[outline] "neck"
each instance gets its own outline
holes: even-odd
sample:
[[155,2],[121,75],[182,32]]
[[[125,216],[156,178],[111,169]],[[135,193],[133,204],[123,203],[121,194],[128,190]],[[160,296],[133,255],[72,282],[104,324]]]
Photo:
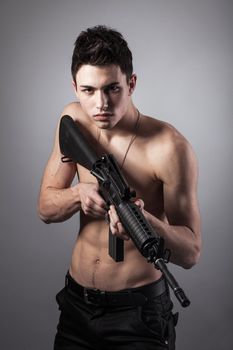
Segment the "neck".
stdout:
[[130,133],[130,135],[133,133],[138,120],[139,115],[138,111],[134,105],[131,105],[128,109],[125,114],[122,115],[120,119],[116,124],[115,126],[110,129],[99,129],[101,135],[101,139],[103,137],[106,141],[110,141],[114,136],[122,136],[127,137]]

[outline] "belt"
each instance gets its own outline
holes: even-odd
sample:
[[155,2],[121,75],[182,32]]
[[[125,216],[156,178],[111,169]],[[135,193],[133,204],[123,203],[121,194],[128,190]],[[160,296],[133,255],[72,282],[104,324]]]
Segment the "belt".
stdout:
[[69,290],[83,299],[85,303],[97,306],[141,306],[166,292],[168,293],[168,288],[164,278],[162,277],[158,280],[150,284],[135,288],[126,289],[118,291],[104,291],[97,289],[86,288],[78,284],[71,276],[68,271],[66,278],[66,288],[69,292]]

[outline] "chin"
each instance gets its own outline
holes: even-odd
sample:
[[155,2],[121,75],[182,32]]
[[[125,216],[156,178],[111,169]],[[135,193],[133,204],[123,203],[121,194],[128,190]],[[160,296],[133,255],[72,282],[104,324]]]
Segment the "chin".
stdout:
[[115,124],[112,123],[108,121],[104,122],[106,121],[98,121],[96,124],[99,129],[104,129],[108,130],[109,128],[109,130],[113,128]]
[[113,126],[106,123],[107,124],[101,123],[103,124],[99,124],[98,127],[100,129],[106,130],[110,130],[114,127]]

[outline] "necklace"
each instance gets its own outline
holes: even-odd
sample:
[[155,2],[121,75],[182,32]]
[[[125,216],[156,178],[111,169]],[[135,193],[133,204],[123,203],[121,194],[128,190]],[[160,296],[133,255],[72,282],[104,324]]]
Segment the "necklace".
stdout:
[[[128,145],[124,156],[122,162],[120,166],[120,170],[122,170],[123,167],[127,157],[129,151],[131,146],[136,138],[137,137],[137,133],[139,125],[140,117],[141,115],[139,111],[137,109],[137,118],[135,124],[134,123],[133,133]],[[99,143],[101,136],[101,128],[97,138],[97,142]]]

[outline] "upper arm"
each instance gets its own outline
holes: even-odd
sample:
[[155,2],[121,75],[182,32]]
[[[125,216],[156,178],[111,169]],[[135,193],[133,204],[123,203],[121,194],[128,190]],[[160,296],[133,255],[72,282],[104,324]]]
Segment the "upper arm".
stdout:
[[186,226],[194,233],[197,238],[200,234],[200,218],[197,194],[198,168],[197,160],[190,144],[179,134],[169,142],[165,150],[161,168],[161,178],[163,182],[164,192],[164,208],[169,224],[179,226]]
[[[41,193],[45,190],[50,187],[57,188],[57,189],[68,188],[71,184],[74,177],[77,171],[76,165],[73,163],[62,163],[61,159],[62,155],[60,151],[59,140],[59,131],[60,119],[56,131],[53,149],[45,168],[42,180],[41,187]],[[62,115],[67,114],[67,109],[69,110],[68,106],[63,112]]]

